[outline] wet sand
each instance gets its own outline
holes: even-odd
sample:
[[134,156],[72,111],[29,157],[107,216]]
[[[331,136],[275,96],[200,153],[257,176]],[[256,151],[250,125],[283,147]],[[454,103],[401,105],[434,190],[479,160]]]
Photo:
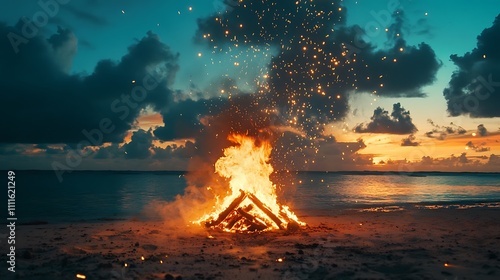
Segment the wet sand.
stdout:
[[277,231],[254,234],[236,234],[204,229],[198,226],[173,226],[157,221],[117,221],[89,223],[32,225],[18,226],[16,234],[16,273],[11,273],[4,267],[0,273],[0,279],[77,279],[77,274],[84,275],[88,279],[424,279],[500,279],[500,208],[475,208],[471,209],[417,209],[389,212],[367,212],[347,211],[331,213],[327,216],[301,216],[308,226],[296,232]]

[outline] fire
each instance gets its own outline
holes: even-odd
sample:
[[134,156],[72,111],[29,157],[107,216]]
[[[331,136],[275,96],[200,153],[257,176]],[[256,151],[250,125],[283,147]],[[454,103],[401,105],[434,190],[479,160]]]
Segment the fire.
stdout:
[[274,169],[269,162],[272,149],[271,144],[267,141],[262,141],[257,145],[252,137],[236,134],[232,134],[227,138],[236,145],[224,149],[224,155],[215,162],[215,172],[222,177],[229,179],[229,190],[223,195],[216,195],[216,203],[215,210],[201,218],[198,222],[205,222],[206,227],[217,227],[227,231],[260,231],[274,229],[282,229],[304,225],[289,208],[278,203],[275,184],[269,178]]

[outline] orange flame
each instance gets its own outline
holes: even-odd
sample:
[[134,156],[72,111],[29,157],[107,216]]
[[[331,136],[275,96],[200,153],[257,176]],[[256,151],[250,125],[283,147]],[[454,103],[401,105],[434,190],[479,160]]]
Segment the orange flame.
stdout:
[[[292,221],[299,225],[305,225],[305,223],[300,222],[296,215],[286,206],[280,205],[277,200],[276,187],[274,183],[270,180],[270,176],[273,172],[273,168],[269,162],[272,149],[271,144],[267,141],[261,141],[260,145],[256,145],[254,139],[248,136],[236,134],[232,134],[227,139],[236,145],[224,149],[224,155],[215,162],[215,172],[222,177],[229,179],[229,185],[230,189],[224,194],[215,194],[216,200],[216,204],[213,211],[197,221],[199,223],[217,218],[218,214],[228,208],[232,202],[240,196],[242,191],[249,194],[253,194],[259,200],[277,217],[284,222]],[[276,229],[281,227],[274,222],[262,210],[257,207],[247,207],[246,210],[260,222],[267,225],[269,229]],[[240,204],[244,208],[251,203],[251,198],[246,197]],[[233,230],[244,231],[245,227],[240,224],[236,224]]]

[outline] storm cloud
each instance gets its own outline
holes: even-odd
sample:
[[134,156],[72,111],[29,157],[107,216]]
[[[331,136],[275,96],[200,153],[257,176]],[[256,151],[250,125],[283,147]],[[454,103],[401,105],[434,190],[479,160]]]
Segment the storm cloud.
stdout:
[[380,107],[374,110],[374,114],[371,118],[371,122],[367,123],[358,124],[354,129],[355,132],[360,133],[378,133],[401,134],[407,134],[416,132],[418,130],[413,123],[409,112],[402,107],[400,103],[393,104],[393,111],[389,116],[389,112]]
[[[23,22],[21,21],[15,26],[9,26],[0,23],[0,90],[3,99],[0,105],[0,117],[5,120],[5,127],[9,133],[0,134],[0,142],[7,143],[74,143],[85,141],[98,145],[107,142],[121,142],[127,131],[131,129],[142,109],[148,107],[158,111],[170,103],[175,92],[170,89],[172,78],[177,70],[177,54],[171,52],[169,48],[159,40],[157,35],[150,33],[129,47],[128,52],[120,61],[101,60],[90,75],[70,74],[71,64],[76,51],[77,39],[71,31],[60,28],[57,33],[48,38],[37,36],[25,41],[21,40]],[[12,42],[17,42],[19,53],[15,53]]]
[[458,68],[453,74],[448,86],[444,91],[444,95],[447,101],[448,111],[452,116],[465,115],[469,115],[472,117],[500,117],[500,108],[498,105],[500,102],[500,48],[498,48],[498,41],[500,37],[500,14],[494,21],[492,26],[483,30],[481,34],[477,37],[477,45],[472,51],[468,52],[462,56],[455,54],[450,56],[451,59]]

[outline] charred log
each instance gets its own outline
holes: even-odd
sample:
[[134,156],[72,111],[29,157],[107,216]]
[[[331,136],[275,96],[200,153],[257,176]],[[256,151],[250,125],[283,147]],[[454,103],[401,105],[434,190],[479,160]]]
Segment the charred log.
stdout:
[[206,227],[211,227],[219,225],[222,221],[224,221],[227,217],[235,208],[239,206],[243,200],[247,197],[247,194],[242,190],[240,190],[241,194],[223,211],[219,214],[218,218],[214,221],[214,220],[204,223]]
[[279,229],[283,230],[284,228],[282,224],[283,224],[283,221],[280,219],[266,206],[254,195],[252,194],[248,194],[248,198],[260,209],[274,222],[275,222]]

